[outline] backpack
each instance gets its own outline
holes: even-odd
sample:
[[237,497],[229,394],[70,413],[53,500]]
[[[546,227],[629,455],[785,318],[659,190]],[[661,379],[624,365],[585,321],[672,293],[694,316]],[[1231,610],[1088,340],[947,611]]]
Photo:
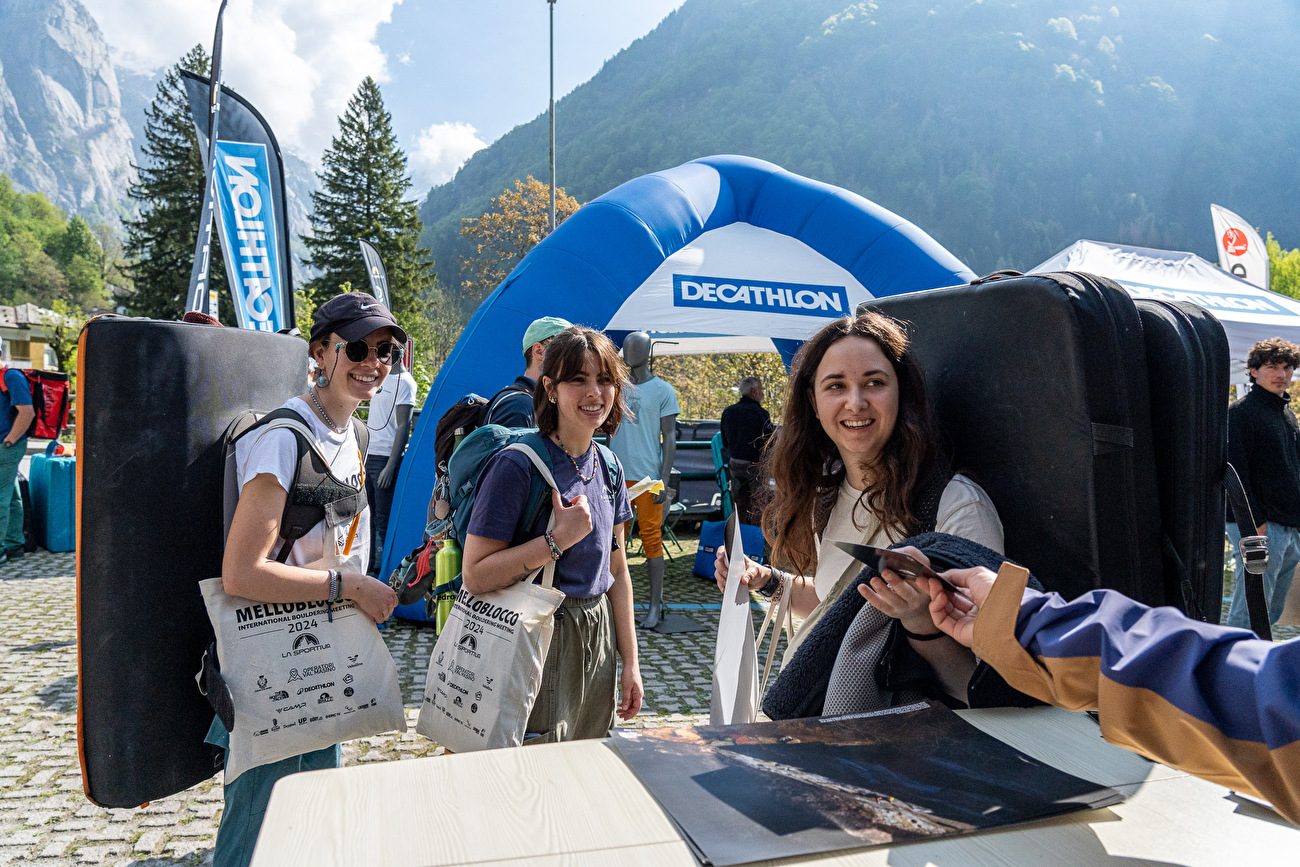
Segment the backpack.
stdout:
[[[367,503],[364,487],[355,488],[334,476],[309,427],[300,414],[289,408],[280,408],[261,416],[255,411],[246,411],[235,418],[228,427],[224,436],[224,530],[227,535],[239,496],[235,451],[237,442],[255,431],[283,428],[293,431],[297,444],[297,465],[280,523],[279,534],[283,542],[275,560],[285,563],[295,542],[327,517],[334,526],[360,513]],[[368,451],[369,430],[361,420],[352,417],[351,421],[362,456]]]
[[[533,451],[554,474],[544,436],[534,429],[515,429],[489,424],[479,428],[465,438],[449,460],[447,477],[450,512],[450,526],[447,534],[463,546],[474,504],[479,480],[490,459],[500,451],[517,443]],[[549,487],[540,474],[530,471],[530,485],[522,518],[517,527],[512,547],[527,540],[533,528],[550,505]],[[607,447],[596,443],[598,458],[605,470],[607,493],[614,489],[618,476],[617,460]]]
[[[222,438],[224,449],[223,512],[223,540],[228,535],[240,493],[236,463],[236,443],[256,431],[286,428],[294,432],[297,448],[297,463],[277,532],[283,541],[275,559],[284,564],[296,541],[328,517],[334,526],[357,515],[367,504],[364,486],[356,489],[334,476],[305,419],[294,410],[282,407],[263,415],[253,410],[244,411],[229,424]],[[229,732],[235,727],[233,701],[221,673],[214,638],[205,649],[196,679],[200,690]],[[369,428],[359,419],[352,417],[351,422],[363,460],[369,446]]]
[[[534,429],[515,429],[487,423],[465,437],[449,458],[444,471],[440,470],[429,508],[429,520],[423,542],[402,560],[389,579],[389,584],[399,595],[399,603],[410,604],[423,595],[428,603],[435,578],[430,560],[434,551],[449,537],[463,545],[475,501],[478,482],[491,459],[502,450],[517,445],[535,453],[554,475],[554,470],[543,435]],[[532,530],[550,506],[549,486],[538,472],[530,469],[530,485],[521,519],[510,543],[512,547],[527,541]],[[607,493],[612,493],[618,483],[618,462],[611,450],[596,442],[597,458],[604,468]]]
[[445,473],[445,468],[455,448],[455,432],[460,429],[466,436],[485,424],[491,413],[501,399],[511,394],[528,392],[513,383],[499,391],[489,400],[475,393],[468,394],[460,399],[440,417],[436,426],[434,452],[436,470],[440,474]]
[[[3,375],[12,369],[20,373],[27,379],[35,415],[24,436],[32,436],[45,439],[57,439],[67,425],[70,405],[70,388],[69,375],[65,373],[3,366],[0,370],[0,392],[8,396],[8,387]],[[17,408],[10,406],[10,420],[16,418]]]

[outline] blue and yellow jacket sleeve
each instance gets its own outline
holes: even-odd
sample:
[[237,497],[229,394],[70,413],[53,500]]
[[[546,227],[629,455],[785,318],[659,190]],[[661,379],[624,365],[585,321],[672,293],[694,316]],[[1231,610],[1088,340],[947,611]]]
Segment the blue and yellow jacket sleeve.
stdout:
[[1026,589],[1028,571],[1005,563],[975,623],[974,651],[1015,688],[1051,704],[1073,710],[1098,709],[1103,736],[1110,742],[1221,785],[1269,800],[1291,823],[1300,824],[1300,640],[1280,644],[1257,639],[1253,632],[1194,621],[1172,608],[1150,608],[1113,591],[1097,590],[1069,602],[1056,594]]

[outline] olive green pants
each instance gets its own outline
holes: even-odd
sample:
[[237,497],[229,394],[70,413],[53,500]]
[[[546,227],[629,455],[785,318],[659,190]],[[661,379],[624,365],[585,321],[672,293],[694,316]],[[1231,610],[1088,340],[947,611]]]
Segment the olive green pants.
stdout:
[[614,722],[617,668],[613,626],[612,607],[607,595],[585,599],[566,598],[555,614],[555,625],[538,696],[527,723],[524,745],[606,737]]

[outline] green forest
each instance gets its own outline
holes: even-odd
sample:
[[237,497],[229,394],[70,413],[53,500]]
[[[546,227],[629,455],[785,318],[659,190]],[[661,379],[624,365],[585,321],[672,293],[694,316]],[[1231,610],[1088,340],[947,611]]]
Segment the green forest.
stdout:
[[[1176,8],[1150,0],[1097,4],[1067,0],[936,0],[927,4],[834,0],[689,0],[653,31],[610,60],[600,73],[557,105],[557,182],[583,203],[632,178],[713,153],[743,153],[857,192],[917,224],[979,273],[1007,267],[1028,270],[1080,237],[1191,251],[1215,260],[1209,206],[1213,201],[1235,210],[1292,248],[1300,241],[1300,136],[1300,104],[1275,88],[1300,76],[1300,11],[1281,0],[1202,0]],[[452,181],[431,191],[421,207],[424,236],[444,285],[454,284],[458,259],[474,251],[459,233],[461,218],[483,214],[490,199],[527,174],[547,178],[547,118],[543,114],[472,157]]]
[[93,227],[80,216],[69,217],[40,193],[16,193],[9,176],[0,174],[0,304],[13,305],[32,303],[45,307],[87,311],[107,306],[110,302],[105,289],[113,264],[103,246],[113,247],[111,232],[101,226]]

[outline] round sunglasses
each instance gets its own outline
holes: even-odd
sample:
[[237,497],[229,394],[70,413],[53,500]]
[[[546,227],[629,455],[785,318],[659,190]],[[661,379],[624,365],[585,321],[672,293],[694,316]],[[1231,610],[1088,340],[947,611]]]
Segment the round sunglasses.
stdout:
[[368,357],[373,349],[379,362],[386,365],[391,365],[400,361],[403,355],[404,347],[395,342],[387,341],[373,347],[363,340],[344,342],[340,341],[335,347],[343,347],[347,358],[354,363],[363,363]]

